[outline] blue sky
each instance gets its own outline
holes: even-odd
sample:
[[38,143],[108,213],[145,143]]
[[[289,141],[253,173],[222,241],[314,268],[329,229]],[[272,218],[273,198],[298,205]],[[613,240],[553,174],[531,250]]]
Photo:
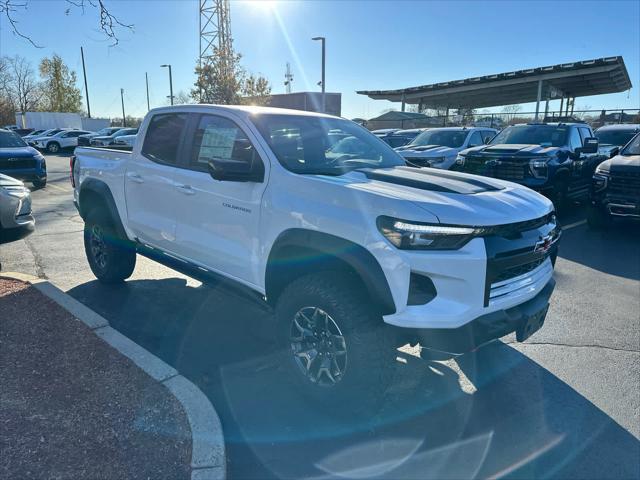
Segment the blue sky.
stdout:
[[[388,108],[399,108],[399,104],[371,100],[356,94],[355,90],[398,88],[585,59],[623,55],[633,86],[630,92],[576,99],[576,107],[609,108],[619,107],[640,108],[640,1],[504,1],[486,2],[448,1],[282,1],[269,2],[231,1],[231,27],[236,50],[243,54],[243,64],[249,71],[266,76],[271,81],[273,93],[283,93],[285,64],[290,61],[294,76],[293,91],[316,90],[320,74],[320,44],[310,40],[314,36],[325,36],[327,40],[327,90],[343,93],[343,116],[369,118]],[[82,85],[80,46],[84,46],[89,80],[89,91],[93,116],[120,116],[120,87],[124,88],[127,113],[142,116],[146,111],[145,75],[148,71],[152,107],[167,103],[168,73],[159,64],[169,63],[173,66],[174,92],[191,90],[194,79],[193,69],[198,55],[198,0],[106,0],[107,5],[124,22],[134,24],[135,32],[120,31],[120,46],[112,47],[99,31],[97,12],[89,7],[82,11],[61,0],[28,0],[28,9],[15,12],[20,28],[45,48],[37,49],[12,34],[4,18],[0,19],[0,55],[24,55],[36,65],[43,56],[58,53],[77,74]]]

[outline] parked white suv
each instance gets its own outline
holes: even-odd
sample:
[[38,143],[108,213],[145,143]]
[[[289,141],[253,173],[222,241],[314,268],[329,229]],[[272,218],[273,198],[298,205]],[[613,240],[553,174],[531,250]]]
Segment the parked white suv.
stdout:
[[[500,180],[452,172],[406,167],[403,159],[384,142],[353,122],[327,115],[271,108],[194,105],[154,109],[144,119],[132,152],[78,147],[71,164],[75,203],[85,223],[85,249],[92,272],[103,282],[120,282],[132,274],[138,252],[200,279],[223,278],[255,292],[273,306],[283,364],[304,392],[321,399],[325,405],[357,398],[361,405],[377,397],[390,380],[397,346],[412,340],[430,348],[453,353],[465,352],[514,331],[521,342],[542,326],[554,286],[553,269],[560,233],[551,201],[527,188]],[[349,153],[331,151],[332,135],[353,139]]]
[[60,150],[77,147],[78,143],[78,136],[89,134],[92,132],[81,130],[63,130],[49,137],[43,137],[35,139],[34,144],[36,148],[41,149],[53,154],[58,153]]
[[396,151],[406,159],[408,164],[420,167],[431,167],[443,169],[449,169],[455,162],[458,153],[468,148],[484,145],[498,132],[494,129],[481,127],[443,127],[427,129],[406,145],[396,148]]

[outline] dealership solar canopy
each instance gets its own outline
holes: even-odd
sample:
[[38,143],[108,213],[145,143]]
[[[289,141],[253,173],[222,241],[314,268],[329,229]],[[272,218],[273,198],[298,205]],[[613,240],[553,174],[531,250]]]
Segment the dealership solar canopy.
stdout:
[[527,69],[504,73],[496,74],[393,90],[369,90],[356,92],[371,98],[411,104],[420,104],[426,108],[480,108],[533,102],[550,99],[571,98],[619,92],[630,89],[632,85],[622,57],[618,56]]

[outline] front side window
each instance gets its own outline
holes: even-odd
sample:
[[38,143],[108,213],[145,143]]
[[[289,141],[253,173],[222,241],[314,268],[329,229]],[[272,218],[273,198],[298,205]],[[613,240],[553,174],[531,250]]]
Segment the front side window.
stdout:
[[515,125],[506,128],[493,138],[490,145],[507,144],[515,144],[538,145],[546,147],[560,147],[565,146],[569,128],[566,126],[542,125]]
[[482,131],[482,137],[483,143],[489,143],[495,134],[495,132],[490,130],[486,130]]
[[577,128],[572,128],[570,132],[569,146],[571,150],[574,150],[583,146],[582,138],[581,137]]
[[189,163],[190,167],[197,170],[207,171],[209,162],[214,159],[238,161],[250,163],[257,160],[257,154],[253,145],[245,133],[232,121],[223,117],[203,114],[196,129],[191,156]]
[[187,117],[185,113],[160,114],[153,116],[148,126],[142,150],[143,155],[153,161],[173,165],[178,164],[178,150],[180,141]]
[[[304,174],[340,175],[359,168],[386,168],[405,165],[404,161],[392,148],[360,126],[348,120],[302,115],[254,114],[251,119],[258,129],[283,167],[295,173]],[[345,137],[337,143],[333,140],[338,134]]]
[[469,147],[479,146],[483,144],[484,143],[482,139],[482,137],[479,131],[476,131],[472,133],[472,134],[468,144]]

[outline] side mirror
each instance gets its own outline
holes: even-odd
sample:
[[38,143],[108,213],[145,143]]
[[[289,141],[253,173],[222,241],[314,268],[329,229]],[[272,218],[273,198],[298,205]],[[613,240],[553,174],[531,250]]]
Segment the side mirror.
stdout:
[[599,143],[597,138],[595,137],[588,137],[584,139],[584,140],[582,148],[580,149],[580,153],[588,154],[597,153],[598,151]]
[[249,162],[230,159],[213,158],[208,163],[208,167],[209,173],[213,179],[221,181],[248,182],[262,182],[264,179],[264,171],[262,163],[256,160]]

